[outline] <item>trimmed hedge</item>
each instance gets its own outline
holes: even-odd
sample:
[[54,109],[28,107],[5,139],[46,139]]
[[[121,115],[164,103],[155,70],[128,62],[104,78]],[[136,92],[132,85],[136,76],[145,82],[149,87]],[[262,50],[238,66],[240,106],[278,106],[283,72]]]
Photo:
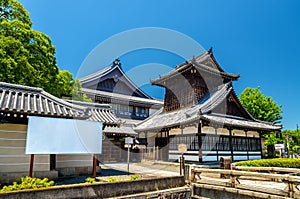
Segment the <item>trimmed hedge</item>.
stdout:
[[276,167],[293,168],[300,168],[300,159],[295,158],[277,158],[273,159],[252,160],[236,162],[236,165],[239,166],[247,166],[264,167]]

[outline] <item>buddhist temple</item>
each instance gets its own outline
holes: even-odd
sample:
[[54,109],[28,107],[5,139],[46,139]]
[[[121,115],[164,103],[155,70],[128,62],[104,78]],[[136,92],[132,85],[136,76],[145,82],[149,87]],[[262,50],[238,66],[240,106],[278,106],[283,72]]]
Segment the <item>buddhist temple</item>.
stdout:
[[149,145],[159,147],[159,159],[166,161],[177,161],[182,153],[178,149],[178,144],[185,144],[187,149],[184,154],[187,161],[202,162],[219,161],[221,157],[231,157],[233,161],[253,159],[260,159],[263,155],[263,134],[281,130],[282,126],[257,120],[253,118],[241,104],[234,90],[232,82],[237,80],[240,76],[237,74],[226,73],[217,62],[211,49],[202,54],[178,66],[170,72],[151,81],[151,84],[165,88],[164,107],[148,118],[137,125],[134,130],[139,133],[139,137],[147,138]]

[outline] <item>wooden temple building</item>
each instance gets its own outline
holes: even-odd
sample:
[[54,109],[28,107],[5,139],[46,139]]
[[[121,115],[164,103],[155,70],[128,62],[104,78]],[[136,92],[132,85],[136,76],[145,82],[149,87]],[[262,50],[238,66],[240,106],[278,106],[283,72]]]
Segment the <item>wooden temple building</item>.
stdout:
[[111,66],[105,68],[97,72],[87,76],[79,79],[82,84],[82,91],[94,101],[92,102],[103,104],[110,104],[117,117],[122,118],[123,121],[125,121],[125,126],[127,125],[131,126],[147,118],[163,106],[163,102],[159,100],[154,99],[141,90],[140,88],[136,86],[124,72],[122,69],[121,64],[119,59],[116,59]]
[[153,85],[164,87],[165,89],[164,107],[148,118],[140,123],[134,130],[139,133],[139,137],[147,138],[150,145],[159,147],[160,151],[159,153],[160,159],[167,161],[174,161],[178,160],[181,154],[178,150],[178,144],[185,144],[188,150],[184,153],[187,161],[203,162],[214,161],[219,161],[221,157],[231,157],[233,161],[253,159],[260,159],[263,155],[263,139],[262,135],[267,133],[281,130],[282,126],[257,120],[252,117],[241,104],[233,88],[232,82],[238,79],[240,75],[226,73],[219,65],[214,57],[211,48],[210,50],[178,66],[173,70],[166,74],[158,78],[151,81]]
[[[18,179],[22,176],[28,175],[30,160],[30,155],[25,155],[25,148],[28,123],[28,116],[53,117],[58,118],[75,119],[95,121],[99,121],[103,122],[103,144],[102,157],[109,157],[122,158],[122,143],[120,140],[130,136],[136,136],[136,132],[128,130],[125,132],[118,129],[122,122],[115,115],[111,109],[111,105],[89,103],[70,101],[66,101],[55,97],[44,91],[43,89],[6,83],[0,82],[0,184]],[[50,154],[48,155],[35,155],[34,170],[34,176],[38,176],[54,178],[58,176],[82,174],[92,174],[93,158],[92,154],[88,155],[76,155]]]

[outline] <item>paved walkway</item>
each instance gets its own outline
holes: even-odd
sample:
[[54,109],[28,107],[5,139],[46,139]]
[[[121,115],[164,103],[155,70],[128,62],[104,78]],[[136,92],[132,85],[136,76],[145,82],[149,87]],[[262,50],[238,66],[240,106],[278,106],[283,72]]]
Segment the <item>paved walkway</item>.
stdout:
[[[130,163],[129,166],[129,171],[130,173],[139,174],[150,177],[152,176],[159,177],[178,176],[179,174],[179,167],[175,166],[171,166],[166,164],[155,164],[152,162],[144,162],[142,163]],[[101,164],[101,168],[106,169],[112,169],[127,172],[127,163],[106,163],[102,165]]]

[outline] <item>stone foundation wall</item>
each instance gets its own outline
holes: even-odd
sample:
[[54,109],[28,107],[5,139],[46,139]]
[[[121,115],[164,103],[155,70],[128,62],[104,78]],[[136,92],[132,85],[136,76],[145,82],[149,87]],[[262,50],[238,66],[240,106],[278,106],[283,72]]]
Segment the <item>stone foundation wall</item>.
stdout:
[[185,185],[184,178],[181,176],[177,176],[173,177],[148,179],[139,180],[122,182],[104,183],[90,184],[85,184],[69,185],[53,187],[48,188],[44,189],[30,190],[23,190],[14,192],[6,193],[0,193],[0,199],[9,199],[20,198],[24,199],[41,198],[105,198],[109,197],[122,196],[130,194],[142,193],[147,192],[168,189],[171,187],[181,187]]

